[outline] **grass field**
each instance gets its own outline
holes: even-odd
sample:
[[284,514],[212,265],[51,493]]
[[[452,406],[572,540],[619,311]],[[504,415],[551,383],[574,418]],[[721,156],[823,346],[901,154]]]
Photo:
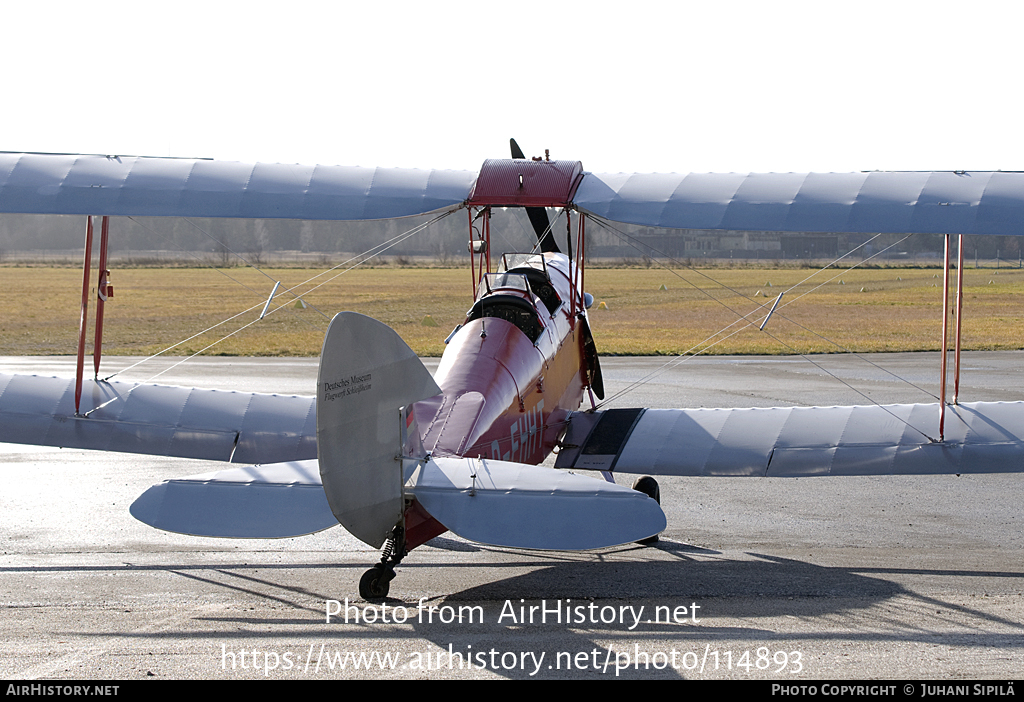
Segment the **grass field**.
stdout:
[[[714,354],[765,354],[937,350],[941,340],[941,270],[887,268],[822,272],[792,290],[814,272],[800,269],[723,269],[703,270],[589,269],[585,285],[596,301],[590,317],[601,354],[677,354],[705,349]],[[356,269],[310,292],[323,278],[301,286],[314,273],[304,269],[267,269],[266,276],[250,269],[115,269],[110,277],[116,293],[106,306],[104,354],[141,355],[158,352],[227,319],[231,320],[174,348],[172,355],[192,354],[235,331],[205,353],[226,355],[318,356],[330,315],[343,310],[359,311],[391,325],[420,355],[441,355],[444,337],[462,320],[473,299],[469,270],[406,268]],[[76,351],[81,295],[80,269],[0,267],[0,355],[67,355]],[[965,269],[964,349],[1024,349],[1024,270]],[[284,306],[253,324],[277,279],[284,290],[297,284],[310,308],[295,309],[290,294],[274,298]],[[787,291],[764,333],[756,330],[777,294]],[[745,314],[757,324],[735,323]],[[90,319],[95,313],[94,292],[90,297]],[[428,314],[438,326],[421,324]]]

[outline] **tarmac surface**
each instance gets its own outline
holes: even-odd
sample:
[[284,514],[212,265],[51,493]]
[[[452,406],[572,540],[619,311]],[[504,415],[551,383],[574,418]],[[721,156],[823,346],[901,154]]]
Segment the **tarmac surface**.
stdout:
[[[195,538],[160,532],[133,520],[127,508],[148,486],[168,478],[220,469],[217,463],[0,444],[0,576],[2,583],[0,678],[50,679],[587,678],[767,679],[782,682],[812,679],[1012,679],[1020,676],[1024,643],[1024,522],[1021,475],[773,479],[741,478],[659,478],[668,527],[654,547],[631,545],[585,553],[531,552],[480,546],[446,533],[407,556],[384,604],[359,600],[357,580],[379,555],[338,528],[296,539],[250,541]],[[680,363],[613,404],[656,407],[822,405],[933,401],[938,385],[938,354],[815,355],[814,362],[793,357],[697,358]],[[317,359],[200,359],[173,369],[154,382],[310,395]],[[1023,352],[965,353],[961,400],[1024,400]],[[667,363],[663,358],[602,359],[609,396]],[[74,375],[70,358],[0,358],[0,372]],[[124,379],[146,380],[161,367],[146,365]],[[129,359],[107,359],[104,368],[122,367]]]

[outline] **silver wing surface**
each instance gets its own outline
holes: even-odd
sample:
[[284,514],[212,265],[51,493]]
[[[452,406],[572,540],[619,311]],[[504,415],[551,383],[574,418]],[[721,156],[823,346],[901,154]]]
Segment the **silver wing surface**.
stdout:
[[705,173],[677,174],[586,174],[575,195],[574,204],[582,210],[613,221],[666,228],[802,232],[869,233],[932,233],[1006,235],[1024,235],[1024,172],[957,172],[896,172],[727,174]]
[[792,477],[838,475],[940,474],[1024,472],[1024,402],[979,403],[946,406],[944,442],[931,441],[926,433],[937,432],[939,405],[931,404],[875,406],[657,410],[617,409],[572,415],[555,467],[685,476],[749,476]]
[[[409,216],[458,206],[468,199],[478,173],[472,171],[254,164],[199,159],[63,154],[0,153],[0,212],[16,213],[359,220]],[[936,233],[1024,235],[1024,172],[940,171],[910,172],[715,174],[585,174],[572,200],[580,210],[619,222],[668,228],[806,232]]]
[[75,414],[75,379],[0,374],[0,442],[31,444],[259,464],[315,459],[317,454],[315,401],[312,397],[233,392],[178,387],[84,380],[80,414]]
[[0,212],[50,214],[307,219],[312,220],[361,220],[393,218],[420,214],[460,205],[467,198],[477,173],[468,171],[256,164],[194,159],[124,156],[0,153]]

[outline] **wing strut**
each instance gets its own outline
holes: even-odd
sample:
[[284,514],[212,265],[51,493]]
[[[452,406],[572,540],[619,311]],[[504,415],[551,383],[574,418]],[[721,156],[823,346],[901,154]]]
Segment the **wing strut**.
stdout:
[[87,230],[85,244],[82,295],[79,336],[77,352],[76,381],[75,392],[75,414],[79,414],[83,377],[85,342],[87,319],[89,286],[93,233],[92,215],[87,217]]
[[105,302],[107,298],[113,295],[113,288],[109,285],[108,252],[109,216],[103,216],[101,227],[100,254],[98,274],[96,324],[94,343],[94,377],[98,378],[101,357],[103,324]]
[[958,404],[960,372],[961,334],[961,324],[963,301],[962,291],[963,285],[963,265],[964,245],[963,236],[961,233],[958,237],[957,287],[956,300],[956,335],[954,361],[954,393],[953,404]]
[[947,232],[944,237],[944,260],[943,293],[942,305],[943,313],[941,339],[939,410],[939,442],[944,442],[944,422],[945,418],[947,375],[947,345],[949,310],[948,304],[949,290],[950,254],[950,236]]
[[[93,239],[93,218],[90,214],[87,219],[87,227],[84,256],[82,297],[79,336],[77,355],[75,397],[75,414],[79,414],[83,383],[85,346],[87,325],[89,287]],[[97,293],[97,305],[93,360],[95,373],[94,377],[98,377],[102,345],[103,314],[105,301],[112,293],[112,288],[108,285],[107,254],[109,227],[109,216],[103,216],[101,226],[100,252]]]
[[[944,440],[945,403],[947,380],[948,344],[950,262],[950,233],[944,236],[944,254],[943,315],[940,370],[940,401],[939,442]],[[962,318],[963,258],[963,235],[959,234],[957,244],[957,276],[955,306],[955,315],[956,321],[954,347],[954,375],[953,404],[958,404],[960,369]]]

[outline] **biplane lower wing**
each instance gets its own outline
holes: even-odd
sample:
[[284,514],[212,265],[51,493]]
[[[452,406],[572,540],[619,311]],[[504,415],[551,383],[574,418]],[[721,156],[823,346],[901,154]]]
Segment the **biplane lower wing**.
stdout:
[[1024,472],[1024,401],[948,405],[942,442],[929,438],[938,434],[939,405],[933,404],[875,406],[657,410],[617,409],[572,415],[555,467],[683,476],[753,476],[782,477],[950,474]]
[[85,380],[78,415],[75,411],[75,379],[0,374],[0,442],[101,450],[245,463],[276,463],[317,458],[315,400],[309,397],[221,391],[179,387]]

